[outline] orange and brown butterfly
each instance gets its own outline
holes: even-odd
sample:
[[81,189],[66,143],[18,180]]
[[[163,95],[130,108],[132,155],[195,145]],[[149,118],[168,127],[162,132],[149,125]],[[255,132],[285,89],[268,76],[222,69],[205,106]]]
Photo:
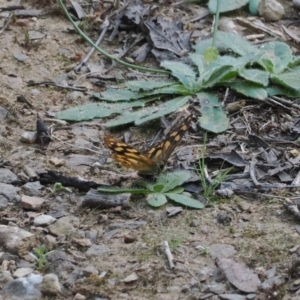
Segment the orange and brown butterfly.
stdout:
[[171,129],[163,141],[150,148],[150,149],[142,153],[125,143],[120,141],[115,140],[112,136],[107,136],[103,139],[107,147],[112,150],[113,154],[111,156],[115,161],[119,162],[122,166],[133,169],[144,175],[156,175],[160,173],[165,165],[166,165],[167,161],[181,140],[187,130],[192,119],[192,115],[189,115],[177,126],[173,130]]

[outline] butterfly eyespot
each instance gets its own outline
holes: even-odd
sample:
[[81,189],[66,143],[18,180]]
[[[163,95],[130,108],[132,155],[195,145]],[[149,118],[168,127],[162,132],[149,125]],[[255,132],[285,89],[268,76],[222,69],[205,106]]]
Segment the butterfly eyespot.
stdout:
[[172,153],[179,143],[187,130],[188,130],[188,126],[192,119],[192,116],[190,115],[178,126],[174,130],[170,130],[163,141],[152,147],[148,150],[142,153],[126,144],[126,143],[115,140],[112,136],[108,136],[104,137],[104,141],[106,145],[113,153],[112,158],[123,166],[128,168],[132,168],[142,174],[157,174],[163,169]]

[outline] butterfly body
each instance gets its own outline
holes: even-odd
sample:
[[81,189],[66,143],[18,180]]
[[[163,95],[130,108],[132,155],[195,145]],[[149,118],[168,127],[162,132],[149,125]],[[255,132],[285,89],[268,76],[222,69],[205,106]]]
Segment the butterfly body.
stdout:
[[112,136],[106,136],[104,139],[105,145],[114,152],[111,156],[115,161],[119,162],[122,166],[133,169],[144,175],[155,175],[159,174],[167,162],[174,150],[181,140],[188,128],[190,122],[191,122],[192,117],[190,114],[182,123],[173,130],[170,131],[162,142],[160,142],[146,151],[142,153],[130,146],[123,142],[115,140]]

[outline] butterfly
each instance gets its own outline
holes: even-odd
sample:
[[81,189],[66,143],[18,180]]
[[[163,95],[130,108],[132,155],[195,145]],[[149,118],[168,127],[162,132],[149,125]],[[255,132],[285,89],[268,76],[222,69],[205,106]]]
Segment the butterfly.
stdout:
[[174,150],[181,140],[187,130],[192,119],[192,115],[189,115],[177,126],[166,135],[165,139],[152,147],[148,150],[144,152],[140,152],[134,148],[123,142],[115,140],[112,136],[107,136],[103,139],[107,147],[112,150],[113,154],[111,156],[115,161],[119,162],[122,166],[133,169],[137,171],[143,175],[158,175],[163,169]]

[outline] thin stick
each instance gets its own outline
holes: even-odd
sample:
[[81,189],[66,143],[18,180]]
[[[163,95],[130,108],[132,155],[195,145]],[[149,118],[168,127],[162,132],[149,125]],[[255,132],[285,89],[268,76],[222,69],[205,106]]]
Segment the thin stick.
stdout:
[[173,262],[174,258],[172,254],[167,241],[163,241],[163,245],[165,246],[165,252],[168,259],[169,264],[171,269],[174,269],[175,267],[174,263]]
[[[86,56],[74,69],[75,73],[76,72],[80,71],[81,67],[86,65],[86,64],[94,52],[96,48],[92,47]],[[107,20],[106,19],[103,25],[104,25],[102,29],[101,33],[99,37],[95,43],[96,46],[100,46],[99,45],[103,39],[107,31],[109,25],[109,21]]]
[[8,18],[5,20],[4,25],[0,31],[0,35],[4,32],[7,27],[8,27],[13,15],[12,13],[10,14],[9,14]]

